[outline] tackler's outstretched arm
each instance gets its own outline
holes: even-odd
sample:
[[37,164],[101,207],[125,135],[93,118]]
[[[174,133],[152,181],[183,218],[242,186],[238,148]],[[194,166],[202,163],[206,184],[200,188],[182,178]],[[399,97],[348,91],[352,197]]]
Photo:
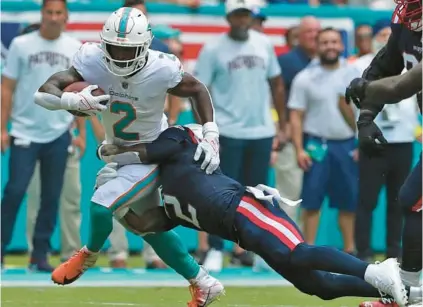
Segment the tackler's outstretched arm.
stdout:
[[416,94],[422,90],[422,63],[420,63],[407,72],[401,75],[386,78],[370,82],[365,89],[365,98],[362,104],[364,108],[369,105],[373,104],[376,105],[397,103]]

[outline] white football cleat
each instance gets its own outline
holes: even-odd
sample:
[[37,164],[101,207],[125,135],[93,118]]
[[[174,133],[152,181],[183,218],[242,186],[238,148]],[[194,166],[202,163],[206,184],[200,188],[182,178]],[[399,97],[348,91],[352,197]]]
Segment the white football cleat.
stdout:
[[402,282],[399,271],[399,265],[396,259],[391,258],[379,263],[369,265],[365,273],[365,280],[370,284],[382,292],[392,296],[397,304],[401,307],[405,307],[408,302],[407,292],[403,283]]
[[195,279],[190,280],[191,285],[189,288],[192,296],[192,300],[188,303],[188,307],[203,307],[208,306],[215,301],[225,294],[224,288],[220,281],[208,274],[208,273],[205,269],[201,267],[200,271]]

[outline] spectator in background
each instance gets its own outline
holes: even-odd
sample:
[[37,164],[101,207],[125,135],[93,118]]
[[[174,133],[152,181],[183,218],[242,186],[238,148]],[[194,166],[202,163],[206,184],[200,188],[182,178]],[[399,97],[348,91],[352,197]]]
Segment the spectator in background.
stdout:
[[[286,90],[289,94],[293,78],[310,63],[311,59],[315,56],[317,47],[316,40],[317,35],[320,29],[320,23],[315,17],[304,17],[300,22],[298,29],[298,46],[294,47],[291,51],[283,55],[279,56],[278,60],[282,71],[282,77],[284,81]],[[274,166],[275,168],[276,186],[283,196],[292,199],[298,199],[301,192],[301,188],[303,172],[297,163],[295,149],[292,143],[288,142],[283,148],[279,148]],[[297,208],[294,207],[284,206],[284,209],[293,220],[297,220]],[[289,141],[291,137],[291,127],[289,114],[287,114],[287,137]]]
[[[73,137],[72,144],[69,148],[69,156],[67,162],[63,187],[60,200],[59,210],[61,238],[61,260],[67,260],[81,245],[79,232],[81,221],[80,200],[81,194],[79,158],[84,154],[86,143],[86,138],[85,119],[81,118],[76,118],[70,132]],[[27,193],[27,230],[26,234],[28,247],[28,251],[32,252],[33,248],[32,243],[33,233],[40,204],[40,194],[41,188],[39,179],[40,175],[39,163],[37,163]],[[27,34],[40,29],[40,23],[36,23],[28,26],[22,30],[21,35]],[[78,130],[78,136],[74,133]]]
[[299,42],[298,35],[299,37],[299,27],[297,26],[293,26],[289,28],[288,28],[285,34],[285,41],[287,48],[288,46],[289,51],[298,46]]
[[251,28],[252,29],[262,33],[264,32],[264,23],[267,19],[267,16],[261,10],[259,7],[257,7],[253,9],[253,18]]
[[[340,59],[343,49],[341,34],[333,28],[327,28],[320,31],[317,38],[318,48],[318,58],[296,76],[293,82],[288,105],[290,109],[293,141],[296,151],[298,165],[304,170],[302,193],[303,224],[306,243],[314,244],[319,223],[320,208],[327,194],[330,199],[330,206],[339,209],[339,225],[344,241],[344,250],[349,253],[354,252],[354,217],[357,195],[357,166],[351,155],[355,149],[355,131],[347,124],[338,108],[339,99],[343,99],[338,94],[341,89],[345,89],[347,84],[346,71],[347,62]],[[353,121],[355,115],[349,114]]]
[[[53,270],[46,258],[50,248],[50,238],[55,228],[58,208],[68,156],[68,148],[71,143],[71,137],[69,131],[74,118],[68,111],[51,112],[35,104],[33,100],[33,94],[49,76],[57,72],[69,68],[73,56],[79,48],[81,43],[62,32],[68,19],[68,13],[65,0],[44,0],[41,9],[41,23],[40,30],[16,37],[11,44],[2,77],[1,88],[2,111],[1,116],[1,148],[4,153],[10,146],[9,179],[5,187],[1,207],[1,259],[3,265],[3,259],[7,246],[11,240],[16,217],[34,171],[36,163],[40,161],[41,198],[40,207],[36,221],[30,264],[30,269],[49,272]],[[7,128],[10,119],[12,126],[10,136]]]
[[[415,97],[401,101],[397,104],[390,104],[385,106],[376,118],[375,121],[389,143],[382,145],[387,148],[380,155],[370,158],[366,154],[360,155],[359,164],[359,200],[356,214],[355,235],[355,241],[358,258],[372,262],[373,252],[370,245],[372,224],[372,214],[377,204],[381,188],[386,184],[386,199],[387,203],[386,224],[386,256],[395,258],[400,257],[400,246],[402,230],[402,211],[398,199],[399,191],[411,169],[413,158],[413,144],[415,140],[415,131],[418,126],[418,111]],[[373,53],[361,57],[352,64],[353,75],[349,78],[361,77],[364,71],[370,64],[375,55],[388,41],[391,32],[390,19],[378,20],[373,28]],[[351,108],[350,104],[343,107]]]
[[372,53],[372,41],[373,31],[371,26],[366,24],[363,24],[356,27],[355,34],[356,54],[349,57],[348,61],[353,62],[358,58],[362,56],[367,54]]
[[[196,77],[209,87],[213,99],[216,115],[216,121],[220,129],[221,167],[224,173],[245,185],[254,186],[261,183],[267,182],[267,176],[273,139],[275,135],[275,128],[271,117],[269,87],[270,86],[273,101],[280,116],[278,137],[284,142],[285,121],[284,108],[284,93],[283,84],[280,74],[280,70],[272,43],[265,35],[249,29],[252,21],[252,11],[255,6],[254,0],[227,0],[226,5],[226,15],[230,28],[229,32],[222,35],[204,46],[199,55],[194,73]],[[211,249],[204,263],[205,267],[213,271],[218,271],[222,268],[223,254],[222,256],[223,242],[219,237],[209,236]],[[247,254],[237,245],[232,256],[231,262],[252,266],[252,255]]]

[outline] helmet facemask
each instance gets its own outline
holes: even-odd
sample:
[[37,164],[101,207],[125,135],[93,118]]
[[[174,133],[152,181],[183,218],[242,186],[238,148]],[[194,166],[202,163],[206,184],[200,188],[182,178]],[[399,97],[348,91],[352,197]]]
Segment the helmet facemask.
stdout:
[[413,31],[422,31],[422,0],[394,0],[398,5],[396,9],[396,14],[399,19],[408,28]]
[[107,69],[112,73],[117,76],[127,76],[132,74],[140,70],[144,66],[149,47],[151,43],[151,39],[141,45],[135,46],[132,45],[130,46],[122,44],[121,45],[108,42],[103,40],[101,45],[104,53]]

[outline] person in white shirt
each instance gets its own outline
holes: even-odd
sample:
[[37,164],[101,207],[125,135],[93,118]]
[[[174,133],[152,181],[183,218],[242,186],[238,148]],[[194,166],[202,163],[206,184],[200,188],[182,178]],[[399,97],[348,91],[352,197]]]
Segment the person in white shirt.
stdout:
[[[359,196],[356,214],[355,235],[355,242],[358,258],[368,261],[372,261],[373,253],[370,242],[371,242],[372,214],[378,203],[379,196],[382,186],[386,184],[386,200],[387,204],[386,221],[386,257],[400,258],[401,250],[400,244],[402,231],[402,211],[398,201],[399,190],[411,170],[413,158],[413,144],[415,140],[415,130],[418,125],[418,108],[415,96],[395,104],[386,104],[375,120],[389,144],[380,145],[386,148],[380,154],[371,158],[364,154],[359,154]],[[351,73],[350,80],[357,77],[361,77],[365,69],[369,66],[375,55],[387,42],[391,33],[390,19],[384,19],[376,22],[373,28],[373,52],[358,59],[351,66]]]
[[[256,2],[252,0],[227,0],[226,5],[226,15],[230,28],[228,33],[223,34],[205,45],[201,51],[194,72],[195,76],[209,88],[214,102],[217,123],[220,129],[221,163],[222,172],[245,185],[252,186],[267,182],[267,178],[273,141],[276,134],[281,142],[285,143],[284,89],[279,67],[273,45],[267,36],[249,28],[252,23],[252,12],[256,7]],[[213,271],[219,271],[222,267],[222,254],[223,242],[220,238],[211,236],[209,243],[212,249],[204,264],[207,268]],[[237,264],[252,265],[252,257],[236,246],[231,262]],[[270,104],[271,100],[270,93],[279,116],[278,133],[276,133],[271,114]]]
[[298,165],[304,170],[302,193],[303,225],[306,242],[314,244],[319,222],[320,209],[325,197],[328,195],[330,199],[330,206],[339,209],[339,223],[344,242],[344,250],[350,253],[354,252],[354,242],[353,231],[357,194],[357,165],[353,158],[353,153],[356,148],[354,129],[350,127],[344,119],[338,107],[339,100],[344,98],[339,96],[339,91],[345,88],[346,83],[347,65],[346,61],[340,58],[343,48],[341,34],[335,28],[327,28],[320,31],[317,37],[318,49],[318,58],[314,60],[294,78],[288,103],[291,117],[292,137],[296,152]]
[[[41,200],[33,237],[33,249],[31,253],[30,268],[41,271],[52,271],[53,267],[48,264],[47,257],[50,247],[50,238],[56,225],[57,214],[71,138],[69,130],[74,118],[70,113],[64,110],[57,112],[51,112],[35,104],[33,95],[44,81],[52,74],[69,68],[73,56],[81,46],[80,42],[62,32],[68,18],[68,13],[65,0],[43,0],[41,12],[42,17],[40,30],[16,37],[12,42],[8,54],[5,67],[2,73],[1,92],[2,105],[1,110],[1,149],[3,153],[10,148],[9,173],[9,179],[5,187],[2,200],[1,215],[1,259],[3,265],[4,255],[7,247],[11,240],[16,217],[34,171],[37,160],[40,164]],[[10,121],[12,130],[8,131],[7,126]]]

